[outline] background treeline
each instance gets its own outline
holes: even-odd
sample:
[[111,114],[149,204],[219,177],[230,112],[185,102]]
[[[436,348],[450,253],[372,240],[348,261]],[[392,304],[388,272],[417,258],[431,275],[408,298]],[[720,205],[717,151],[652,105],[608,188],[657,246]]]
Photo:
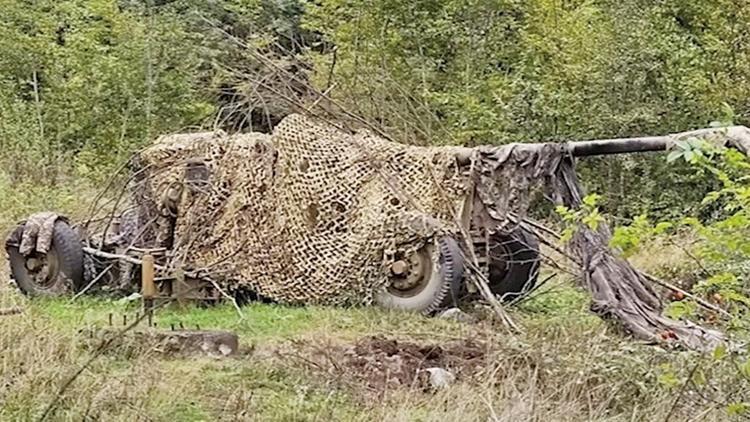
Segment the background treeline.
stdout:
[[[0,160],[7,180],[59,185],[73,179],[101,180],[130,153],[161,133],[216,127],[230,131],[266,130],[292,109],[287,100],[311,103],[317,99],[306,87],[308,83],[333,98],[317,105],[336,104],[366,119],[400,141],[421,144],[477,144],[519,141],[557,141],[656,134],[707,126],[716,120],[750,124],[750,9],[743,0],[605,0],[591,1],[569,0],[213,0],[0,0]],[[605,210],[626,217],[648,210],[658,215],[680,214],[704,195],[707,183],[688,168],[669,166],[658,156],[588,160],[582,173],[590,189],[605,194]]]

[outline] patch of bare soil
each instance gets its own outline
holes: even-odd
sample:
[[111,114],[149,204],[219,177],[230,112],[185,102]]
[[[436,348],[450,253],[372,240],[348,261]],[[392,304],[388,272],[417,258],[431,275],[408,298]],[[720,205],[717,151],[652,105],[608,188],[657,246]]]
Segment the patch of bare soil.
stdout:
[[427,390],[434,388],[434,382],[430,381],[430,369],[435,368],[446,370],[458,380],[469,379],[485,367],[486,346],[470,340],[458,340],[446,342],[440,344],[430,343],[421,344],[410,341],[401,341],[380,336],[370,336],[348,345],[325,343],[294,342],[292,347],[283,351],[277,351],[277,355],[288,363],[328,378],[331,382],[353,388],[359,392],[381,395],[390,390],[406,387]]

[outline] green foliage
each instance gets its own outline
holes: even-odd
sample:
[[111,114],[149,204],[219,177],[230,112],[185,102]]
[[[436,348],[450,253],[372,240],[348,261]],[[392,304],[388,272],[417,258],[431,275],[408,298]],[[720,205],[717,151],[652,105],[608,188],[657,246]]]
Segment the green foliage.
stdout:
[[747,414],[750,409],[750,403],[744,402],[735,402],[737,403],[732,403],[727,406],[727,413],[731,416],[741,416]]
[[[723,126],[730,122],[747,123],[750,109],[750,44],[740,41],[750,36],[750,28],[735,23],[750,17],[748,9],[733,2],[583,2],[491,0],[413,2],[354,0],[228,0],[212,2],[193,0],[136,0],[54,1],[0,0],[0,116],[1,161],[14,180],[27,179],[56,183],[69,174],[98,179],[130,153],[159,134],[201,126],[241,130],[264,129],[269,108],[274,118],[290,111],[260,80],[277,88],[289,81],[262,67],[254,54],[261,53],[325,90],[344,107],[385,129],[398,140],[421,144],[462,143],[468,145],[551,140],[560,141],[673,132],[706,125]],[[606,193],[599,203],[602,212],[632,218],[646,211],[662,219],[695,212],[695,204],[714,186],[685,163],[674,167],[655,157],[610,157],[583,162],[581,173],[589,190]],[[691,148],[671,155],[690,157],[700,149]]]
[[[732,326],[746,326],[745,318],[750,308],[750,268],[747,264],[750,260],[750,243],[746,240],[750,234],[750,160],[736,150],[719,147],[695,138],[676,141],[674,149],[666,159],[670,162],[685,161],[705,177],[715,179],[719,184],[719,188],[706,194],[700,206],[711,209],[712,218],[703,219],[688,215],[674,220],[653,225],[645,215],[635,218],[631,224],[615,228],[611,245],[627,256],[636,251],[642,242],[673,230],[681,231],[681,235],[698,239],[692,244],[683,246],[683,250],[693,259],[698,261],[701,271],[701,279],[691,287],[693,292],[729,310],[735,317]],[[667,315],[676,318],[695,316],[697,309],[691,301],[681,301],[670,304],[666,311]]]
[[[748,123],[749,73],[750,44],[736,41],[750,35],[749,27],[736,24],[738,17],[748,17],[748,9],[734,2],[657,2],[623,1],[619,2],[486,0],[417,2],[327,0],[307,3],[306,27],[317,30],[337,49],[315,58],[322,86],[336,85],[331,94],[362,116],[386,128],[400,140],[419,143],[495,144],[516,141],[563,141],[676,132],[708,125],[711,121]],[[607,194],[600,204],[606,213],[632,218],[646,211],[660,218],[673,218],[693,210],[695,204],[713,187],[685,164],[676,168],[653,156],[588,159],[581,168],[588,190]],[[723,112],[716,120],[716,110]]]
[[671,151],[667,157],[667,162],[670,163],[680,158],[682,158],[689,163],[695,163],[703,157],[703,152],[705,148],[705,141],[695,137],[691,137],[685,140],[679,140],[675,141],[675,148]]
[[659,372],[657,377],[657,381],[662,385],[670,389],[674,389],[678,387],[681,383],[678,377],[676,372],[671,364],[663,364],[659,366]]
[[25,181],[16,182],[6,174],[0,173],[0,202],[3,206],[0,210],[0,233],[6,233],[13,228],[19,222],[38,210],[56,210],[74,219],[80,218],[85,210],[83,204],[87,198],[95,196],[96,188],[87,183],[79,181],[66,181],[64,185],[55,187],[32,183]]
[[[195,0],[130,0],[58,1],[0,0],[0,127],[0,162],[13,179],[56,184],[71,176],[81,176],[98,181],[134,151],[163,133],[216,127],[231,130],[257,130],[259,121],[272,114],[276,120],[290,111],[272,88],[259,89],[259,82],[284,87],[289,78],[278,75],[278,69],[264,68],[255,55],[259,52],[276,61],[276,66],[303,69],[293,58],[311,44],[320,43],[316,34],[301,27],[303,4],[297,0],[229,0],[214,2]],[[297,70],[300,79],[306,77],[304,70]]]
[[0,138],[4,142],[2,155],[13,177],[56,182],[64,166],[74,160],[77,171],[86,176],[94,176],[157,134],[200,122],[212,113],[214,107],[203,98],[195,85],[201,60],[193,46],[194,38],[176,16],[167,13],[155,14],[145,6],[123,11],[114,0],[80,1],[39,1],[32,8],[23,0],[2,0],[0,7],[3,11],[0,28],[0,118]]
[[522,301],[518,306],[525,314],[534,315],[543,315],[546,322],[549,318],[560,317],[573,317],[582,319],[591,314],[588,310],[590,304],[590,300],[587,294],[580,289],[576,288],[571,284],[562,284],[554,287],[543,289],[531,295],[528,300]]
[[661,222],[653,226],[648,219],[647,213],[635,217],[630,225],[615,227],[612,237],[610,241],[610,246],[619,251],[624,257],[628,257],[639,250],[639,246],[645,241],[653,238],[664,233],[673,227],[673,224],[668,222]]
[[570,241],[574,235],[576,230],[580,225],[584,225],[593,230],[597,230],[600,224],[605,221],[597,206],[597,203],[601,197],[597,194],[590,194],[583,198],[581,206],[574,210],[562,205],[556,207],[556,211],[562,218],[565,227],[561,235],[561,241],[566,242]]
[[695,159],[696,166],[715,176],[722,183],[722,188],[707,195],[703,202],[705,206],[718,205],[718,217],[713,221],[705,223],[693,218],[684,219],[683,223],[692,228],[700,237],[701,241],[696,248],[696,253],[712,271],[711,275],[696,285],[695,289],[700,293],[717,295],[731,307],[744,313],[750,305],[748,297],[750,286],[745,281],[749,273],[746,264],[750,256],[750,245],[745,240],[750,231],[750,186],[747,171],[750,167],[747,158],[732,150],[718,152],[717,157]]
[[688,301],[676,301],[669,304],[666,308],[664,313],[669,317],[676,320],[694,317],[696,313],[697,307],[694,302]]

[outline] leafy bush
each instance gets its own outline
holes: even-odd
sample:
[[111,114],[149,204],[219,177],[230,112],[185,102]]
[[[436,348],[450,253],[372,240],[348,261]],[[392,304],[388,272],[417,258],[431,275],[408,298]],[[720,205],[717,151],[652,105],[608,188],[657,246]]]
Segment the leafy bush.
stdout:
[[[750,159],[737,150],[713,145],[702,140],[693,138],[683,141],[678,141],[668,157],[668,161],[684,160],[690,164],[697,174],[717,180],[720,184],[719,188],[708,193],[701,203],[702,207],[710,209],[712,217],[703,219],[688,215],[681,218],[652,224],[645,214],[636,218],[632,224],[615,228],[611,245],[627,256],[632,253],[645,241],[657,236],[673,236],[676,231],[689,232],[691,237],[696,239],[695,243],[681,247],[688,258],[696,261],[700,269],[701,279],[691,287],[693,292],[730,311],[735,317],[734,325],[745,325],[742,321],[750,309],[750,285],[747,281],[750,276],[750,242],[746,241],[750,233]],[[669,312],[672,317],[679,317],[694,314],[697,309],[691,304],[678,302],[671,305]]]
[[[747,124],[750,43],[737,42],[749,36],[750,27],[736,25],[737,19],[748,17],[749,9],[733,2],[658,2],[624,1],[616,2],[483,0],[418,2],[325,0],[307,3],[306,27],[317,30],[336,48],[316,58],[319,85],[332,88],[331,95],[372,122],[387,128],[398,140],[414,143],[461,143],[470,145],[515,142],[563,141],[670,133],[707,125],[725,101],[737,111],[737,122]],[[589,190],[605,194],[600,205],[608,213],[630,218],[649,210],[656,217],[672,218],[694,210],[694,206],[712,186],[686,166],[667,165],[660,157],[646,156],[585,160],[581,172]]]

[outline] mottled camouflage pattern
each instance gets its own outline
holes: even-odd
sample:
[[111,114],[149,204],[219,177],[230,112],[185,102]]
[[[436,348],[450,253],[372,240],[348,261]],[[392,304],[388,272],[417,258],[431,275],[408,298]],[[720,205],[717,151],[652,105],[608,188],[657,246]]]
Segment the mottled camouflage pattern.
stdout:
[[23,226],[23,230],[19,246],[19,251],[22,255],[27,256],[34,252],[46,254],[51,245],[55,222],[62,217],[53,212],[40,212],[30,216],[25,222]]
[[140,205],[138,222],[150,225],[139,245],[168,247],[172,252],[172,265],[206,269],[228,289],[246,288],[268,298],[287,303],[370,303],[374,289],[385,283],[384,256],[395,249],[414,250],[436,233],[456,231],[454,215],[467,195],[467,175],[460,172],[453,149],[413,147],[390,142],[365,131],[349,134],[298,115],[288,117],[277,126],[272,136],[253,134],[229,136],[211,133],[165,137],[138,156],[136,170],[139,176],[132,186],[134,201]]

